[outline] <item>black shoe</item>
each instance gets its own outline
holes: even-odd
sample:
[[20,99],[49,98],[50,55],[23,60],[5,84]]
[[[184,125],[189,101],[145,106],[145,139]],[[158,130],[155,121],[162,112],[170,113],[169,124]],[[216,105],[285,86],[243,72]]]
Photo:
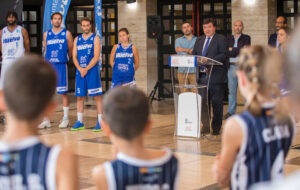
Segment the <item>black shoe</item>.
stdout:
[[220,132],[218,131],[213,131],[212,135],[216,136],[220,135]]
[[225,120],[232,116],[232,114],[228,113],[223,117],[223,120]]

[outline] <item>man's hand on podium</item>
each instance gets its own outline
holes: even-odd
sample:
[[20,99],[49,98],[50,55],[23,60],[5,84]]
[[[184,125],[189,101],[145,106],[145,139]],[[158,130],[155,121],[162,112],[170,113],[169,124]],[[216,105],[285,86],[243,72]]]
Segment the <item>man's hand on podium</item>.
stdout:
[[201,58],[201,63],[206,63],[207,62],[207,58],[203,58],[205,57]]

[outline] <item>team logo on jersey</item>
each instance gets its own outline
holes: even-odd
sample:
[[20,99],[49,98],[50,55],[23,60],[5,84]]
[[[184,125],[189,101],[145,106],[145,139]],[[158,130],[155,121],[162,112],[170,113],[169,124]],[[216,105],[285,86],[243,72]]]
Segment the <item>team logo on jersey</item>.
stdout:
[[116,58],[129,58],[133,57],[133,53],[116,53]]
[[18,153],[4,153],[0,154],[0,162],[7,163],[11,161],[15,161],[20,159],[18,158],[20,158]]
[[7,38],[3,40],[3,43],[10,43],[15,41],[19,41],[20,40],[20,36],[16,37],[13,37]]
[[9,57],[13,57],[15,53],[16,50],[14,49],[8,49],[7,54]]
[[80,63],[82,63],[82,64],[87,62],[87,56],[81,56],[80,59]]
[[93,37],[89,40],[93,41],[94,38]]
[[48,35],[51,35],[53,33],[49,32],[48,31]]
[[47,41],[47,45],[58,44],[66,42],[65,41],[65,39],[52,39]]
[[93,44],[85,44],[77,46],[77,50],[81,50],[88,49],[92,48]]
[[62,35],[65,35],[65,32],[62,32]]
[[122,72],[130,71],[129,70],[129,66],[126,64],[119,64],[118,66],[118,70]]
[[162,172],[162,168],[160,167],[148,167],[150,168],[144,167],[142,167],[139,169],[140,173],[157,173]]
[[51,51],[51,57],[53,58],[58,56],[58,50],[55,50]]

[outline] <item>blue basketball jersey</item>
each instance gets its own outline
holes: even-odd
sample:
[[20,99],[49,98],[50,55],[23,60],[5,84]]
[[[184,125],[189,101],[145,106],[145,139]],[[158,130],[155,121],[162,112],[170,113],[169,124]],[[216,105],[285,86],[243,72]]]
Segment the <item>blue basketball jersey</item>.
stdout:
[[112,82],[116,84],[118,83],[125,82],[130,82],[134,80],[134,72],[135,74],[134,67],[134,57],[132,47],[134,45],[130,44],[127,48],[123,48],[123,47],[120,42],[118,45],[116,50],[112,76]]
[[121,190],[150,189],[172,190],[177,188],[178,165],[178,161],[176,157],[172,154],[170,150],[166,150],[166,155],[161,158],[149,161],[150,160],[141,160],[136,158],[130,157],[122,153],[118,153],[117,159],[111,162],[105,162],[104,166],[107,177],[108,186],[110,190]]
[[[94,56],[94,40],[96,36],[95,34],[92,34],[86,39],[83,38],[82,34],[78,36],[77,41],[77,57],[80,67],[84,68],[87,67],[87,66],[93,58]],[[97,65],[96,63],[95,67]]]
[[244,135],[243,141],[235,161],[231,174],[231,189],[236,190],[246,190],[253,184],[259,182],[268,181],[280,178],[283,176],[283,165],[293,138],[294,132],[294,126],[291,120],[284,124],[278,125],[273,116],[274,108],[274,104],[264,106],[262,116],[256,117],[252,115],[248,110],[234,117],[241,127],[243,131]]
[[60,146],[49,147],[45,145],[36,137],[30,137],[23,140],[19,141],[15,143],[10,143],[0,142],[0,189],[10,190],[21,189],[38,189],[36,190],[56,189],[56,163],[59,153],[61,149]]
[[47,31],[46,44],[46,53],[45,58],[48,62],[53,63],[67,63],[69,58],[68,59],[68,54],[67,35],[67,30],[65,29],[63,29],[58,33],[57,34],[52,31],[52,29],[51,29]]

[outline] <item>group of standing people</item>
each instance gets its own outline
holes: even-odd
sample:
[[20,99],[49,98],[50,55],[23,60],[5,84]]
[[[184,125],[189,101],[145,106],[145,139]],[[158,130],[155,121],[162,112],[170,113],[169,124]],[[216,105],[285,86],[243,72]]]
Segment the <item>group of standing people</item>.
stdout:
[[[93,168],[93,181],[97,189],[176,189],[178,182],[178,160],[169,149],[159,150],[147,150],[144,145],[144,135],[148,133],[151,127],[150,112],[147,96],[141,91],[135,88],[134,74],[138,67],[138,51],[129,41],[129,31],[124,28],[119,31],[120,43],[113,47],[110,62],[113,69],[112,84],[112,89],[105,94],[102,107],[102,91],[98,61],[101,48],[99,38],[91,32],[91,21],[87,18],[81,19],[82,34],[75,38],[74,42],[71,34],[68,30],[61,28],[62,17],[61,13],[54,13],[51,18],[53,28],[44,33],[44,41],[45,50],[44,57],[36,55],[13,54],[27,46],[28,39],[21,43],[26,33],[21,27],[14,26],[20,30],[16,31],[10,27],[3,30],[1,37],[2,51],[5,63],[6,59],[11,58],[10,68],[5,71],[1,79],[3,90],[0,94],[0,110],[5,112],[6,118],[5,131],[0,141],[0,189],[59,189],[74,190],[79,189],[78,168],[79,164],[75,155],[72,151],[59,145],[50,146],[43,143],[37,135],[38,126],[43,129],[43,124],[50,128],[50,122],[45,119],[51,117],[56,109],[56,103],[54,97],[55,91],[62,95],[64,115],[59,127],[66,128],[69,124],[68,114],[69,108],[67,65],[69,57],[73,57],[73,61],[76,67],[76,88],[78,120],[70,130],[78,130],[84,129],[82,118],[83,106],[83,97],[88,94],[95,98],[98,114],[98,123],[93,131],[98,131],[101,123],[105,132],[110,138],[113,145],[115,159]],[[8,18],[12,18],[16,23],[17,17],[14,13],[9,13]],[[12,57],[6,56],[7,52]],[[101,114],[103,109],[103,119]]]
[[[229,108],[224,118],[227,119],[222,134],[222,147],[221,152],[217,157],[213,169],[214,178],[220,186],[228,186],[232,189],[268,189],[277,188],[276,184],[285,189],[297,189],[298,182],[294,176],[284,182],[278,183],[283,174],[284,163],[296,132],[294,120],[289,114],[299,117],[298,109],[291,104],[298,105],[298,87],[295,80],[299,66],[299,55],[297,47],[299,47],[299,37],[294,36],[295,42],[288,44],[290,31],[287,27],[286,18],[278,17],[276,23],[277,33],[270,35],[269,46],[251,46],[251,40],[250,36],[243,34],[243,22],[239,20],[234,22],[233,35],[228,36],[227,40],[223,36],[215,34],[215,25],[213,21],[205,20],[203,24],[204,35],[193,41],[192,29],[190,23],[182,23],[184,36],[176,40],[175,49],[178,54],[188,54],[204,56],[221,62],[224,66],[214,66],[208,91],[208,98],[212,105],[213,113],[212,128],[214,134],[218,134],[222,123],[224,85],[228,80],[229,96]],[[180,84],[193,84],[200,83],[205,72],[201,73],[201,66],[198,73],[194,70],[185,70],[189,68],[182,68],[178,70],[178,79]],[[245,111],[236,115],[236,95],[238,85],[245,102]],[[183,75],[199,75],[198,81],[194,78],[182,81]],[[201,120],[206,119],[202,116]],[[204,57],[202,62],[206,61]],[[260,182],[269,182],[265,184]]]
[[[213,117],[212,124],[213,134],[218,135],[220,131],[222,125],[223,105],[223,96],[225,88],[224,86],[226,82],[227,78],[226,74],[227,72],[226,63],[227,55],[226,38],[221,35],[216,33],[216,22],[212,19],[205,19],[203,23],[203,29],[204,35],[198,38],[193,35],[192,27],[190,23],[186,22],[182,23],[182,30],[185,35],[175,40],[175,49],[177,53],[182,55],[187,54],[198,55],[210,58],[225,64],[218,66],[214,66],[211,76],[209,89],[208,90],[208,96],[209,104],[212,104],[213,110]],[[196,84],[196,77],[197,73],[195,68],[179,68],[178,73],[178,77],[179,83],[184,84]],[[203,73],[200,69],[199,79],[203,81],[204,84],[207,79],[206,72],[204,69]],[[202,133],[207,133],[210,131],[202,131]],[[201,61],[205,62],[208,60],[204,59]],[[208,116],[204,116],[201,118],[208,118]],[[183,91],[187,91],[184,88]],[[205,91],[203,94],[207,94]],[[194,92],[196,89],[193,89]]]
[[[236,113],[238,80],[236,74],[238,58],[241,49],[251,45],[251,37],[248,35],[243,33],[244,25],[241,20],[236,20],[233,25],[233,34],[228,36],[227,39],[223,36],[216,33],[216,22],[212,19],[205,19],[203,23],[203,35],[198,38],[193,35],[193,29],[191,23],[185,21],[182,25],[182,31],[184,35],[175,41],[175,50],[178,55],[198,55],[210,58],[222,63],[224,64],[221,66],[215,65],[212,71],[208,93],[204,89],[200,89],[204,102],[206,98],[206,94],[208,94],[209,108],[212,107],[213,118],[212,121],[212,134],[219,135],[223,119],[227,119]],[[287,21],[285,17],[279,16],[276,21],[276,26],[277,32],[271,35],[269,41],[269,45],[275,48],[280,52],[284,51],[286,47],[287,41],[290,31],[287,27]],[[183,67],[178,69],[178,80],[180,84],[189,84],[194,85],[201,82],[205,83],[206,76],[206,72],[205,72],[196,73],[196,68],[185,68]],[[228,111],[223,115],[223,98],[226,88],[226,84],[228,84],[229,93],[228,96]],[[206,112],[204,110],[202,119],[203,125],[211,121],[207,120]],[[199,81],[196,81],[196,75],[199,74]],[[187,88],[182,88],[181,92],[187,91]],[[196,92],[196,88],[192,88],[191,91]],[[209,133],[209,131],[202,131],[202,133]],[[204,105],[201,109],[207,109]],[[201,60],[205,63],[207,60]]]
[[[77,97],[77,120],[71,129],[73,131],[85,129],[83,121],[84,101],[84,97],[88,95],[93,97],[96,103],[98,118],[97,123],[92,130],[96,132],[101,130],[102,110],[101,112],[102,97],[102,87],[101,83],[99,59],[101,50],[100,38],[94,33],[92,33],[92,23],[90,19],[85,17],[80,22],[83,33],[74,39],[71,32],[66,29],[61,27],[62,21],[62,14],[58,12],[51,14],[51,23],[53,27],[43,34],[44,57],[53,67],[57,74],[57,93],[61,95],[64,114],[58,128],[67,128],[69,125],[69,99],[68,92],[69,88],[68,83],[68,63],[71,57],[76,68],[76,77],[75,94]],[[110,58],[110,64],[112,68],[112,81],[111,88],[122,85],[134,86],[136,85],[134,77],[135,73],[139,66],[139,57],[137,48],[129,42],[129,32],[125,27],[119,30],[119,37],[120,43],[113,46]],[[17,25],[18,18],[16,12],[9,12],[6,17],[8,26],[1,30],[0,35],[1,40],[0,47],[3,59],[2,63],[0,87],[2,89],[5,74],[8,69],[17,58],[21,57],[30,52],[29,45],[29,39],[27,30]],[[51,127],[50,119],[44,118],[43,122],[39,126],[40,129]]]
[[[73,62],[76,68],[76,77],[75,94],[77,97],[77,120],[71,129],[73,131],[85,129],[85,126],[83,122],[84,98],[88,95],[93,97],[96,103],[98,118],[97,123],[93,129],[93,131],[97,132],[101,130],[102,112],[101,108],[102,106],[102,89],[100,73],[99,57],[101,52],[100,38],[94,33],[92,33],[92,23],[90,19],[85,16],[80,22],[83,33],[74,39],[74,43],[73,41],[71,33],[65,29],[61,28],[62,16],[60,13],[53,13],[51,19],[53,28],[44,33],[45,59],[53,65],[58,74],[57,93],[62,94],[64,115],[59,128],[65,128],[69,126],[68,112],[69,108],[67,68],[68,56],[73,58]],[[111,88],[122,85],[126,85],[135,86],[135,82],[134,75],[139,65],[139,58],[137,49],[129,41],[129,31],[125,28],[119,29],[119,37],[120,43],[114,46],[111,53],[110,64],[113,69],[112,76],[112,81]],[[49,127],[51,122],[46,118],[40,126],[40,128]]]

